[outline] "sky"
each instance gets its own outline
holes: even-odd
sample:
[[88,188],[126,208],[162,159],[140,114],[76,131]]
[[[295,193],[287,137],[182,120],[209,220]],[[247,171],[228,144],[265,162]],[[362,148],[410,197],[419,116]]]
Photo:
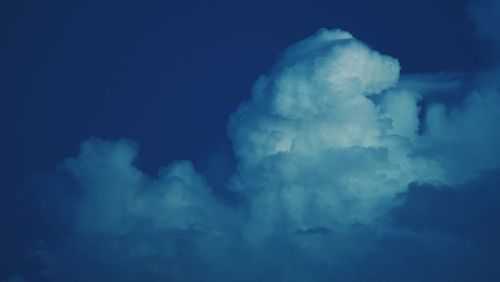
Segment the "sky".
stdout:
[[500,281],[500,228],[497,223],[500,212],[500,131],[500,41],[499,0],[265,1],[41,1],[19,0],[0,3],[0,111],[2,164],[0,168],[0,281],[399,281]]

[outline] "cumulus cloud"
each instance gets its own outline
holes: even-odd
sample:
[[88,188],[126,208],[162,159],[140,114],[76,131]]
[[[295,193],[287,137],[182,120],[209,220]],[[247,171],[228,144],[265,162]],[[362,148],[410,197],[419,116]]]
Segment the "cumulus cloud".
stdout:
[[119,235],[126,234],[135,229],[138,224],[148,224],[151,228],[170,229],[187,229],[196,226],[200,228],[215,223],[209,219],[220,210],[220,206],[202,177],[197,174],[189,161],[178,161],[165,168],[161,168],[156,179],[147,176],[133,165],[133,161],[137,153],[137,146],[129,141],[123,140],[112,142],[95,139],[90,139],[83,143],[78,158],[67,159],[62,166],[79,182],[82,195],[76,207],[77,211],[77,218],[74,226],[76,232],[87,234],[98,234],[107,233]]
[[[228,188],[241,197],[237,205],[229,205],[220,199],[189,161],[177,161],[160,170],[157,176],[149,176],[134,165],[138,145],[128,140],[109,141],[90,139],[82,143],[79,155],[63,162],[59,170],[73,180],[57,193],[72,194],[62,205],[68,216],[63,218],[68,229],[59,239],[41,243],[36,252],[46,270],[46,276],[55,281],[332,281],[456,281],[465,271],[452,271],[461,263],[468,263],[470,271],[491,271],[490,266],[476,267],[471,262],[482,255],[485,248],[473,245],[482,226],[465,226],[465,230],[449,232],[455,215],[463,214],[469,199],[477,197],[478,202],[491,197],[492,215],[499,200],[492,188],[478,195],[472,192],[484,176],[484,171],[496,171],[500,166],[500,136],[495,129],[500,119],[500,96],[493,72],[485,73],[472,82],[475,86],[464,101],[453,106],[431,102],[422,108],[429,91],[456,91],[460,78],[436,75],[401,76],[398,60],[373,50],[345,31],[324,29],[285,50],[273,68],[255,82],[250,100],[243,103],[230,117],[228,131],[238,163]],[[444,213],[438,208],[451,198],[453,205]],[[473,209],[472,220],[480,219],[484,214]],[[436,221],[434,214],[441,214],[444,222]],[[494,246],[498,242],[488,237]]]
[[[166,275],[173,278],[185,275],[183,268],[190,267],[177,259],[184,252],[201,259],[204,252],[213,253],[209,246],[223,240],[231,229],[234,221],[234,215],[227,212],[189,161],[179,161],[159,170],[158,177],[149,177],[133,165],[138,149],[136,144],[126,140],[112,141],[105,141],[98,139],[90,139],[82,143],[80,154],[63,162],[61,170],[70,174],[76,181],[78,187],[65,187],[78,190],[79,196],[77,201],[70,203],[73,215],[70,235],[48,251],[37,253],[47,266],[49,275],[57,281],[108,281],[116,279],[123,281],[163,281]],[[210,237],[210,243],[202,242]]]
[[434,159],[423,156],[416,156],[414,150],[419,124],[417,103],[420,98],[419,93],[398,88],[400,66],[397,60],[374,51],[344,31],[321,31],[289,48],[268,75],[260,77],[253,89],[252,99],[244,104],[231,117],[229,129],[235,152],[240,160],[238,173],[234,180],[236,184],[251,200],[252,232],[272,234],[277,229],[287,232],[316,227],[331,228],[358,223],[369,223],[382,214],[391,204],[396,193],[404,191],[409,183],[423,181],[446,181],[444,174]]

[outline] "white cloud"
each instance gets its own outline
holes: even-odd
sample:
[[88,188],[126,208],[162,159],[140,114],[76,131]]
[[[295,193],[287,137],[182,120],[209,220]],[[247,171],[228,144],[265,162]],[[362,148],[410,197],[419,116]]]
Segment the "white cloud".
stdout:
[[[271,234],[278,229],[288,232],[318,226],[336,228],[340,224],[368,223],[379,216],[389,207],[396,193],[404,191],[410,182],[437,180],[441,179],[441,172],[435,161],[429,158],[414,156],[413,147],[419,124],[417,103],[419,98],[418,94],[396,89],[400,68],[397,60],[374,51],[345,32],[322,30],[317,34],[290,47],[267,76],[262,76],[255,85],[251,101],[244,103],[231,118],[229,129],[236,153],[240,160],[238,176],[235,180],[251,200],[251,232]],[[374,95],[382,95],[380,105],[370,98]]]
[[188,161],[178,161],[165,168],[160,169],[158,178],[152,178],[146,175],[132,164],[137,154],[137,146],[126,140],[112,142],[95,139],[90,139],[83,143],[78,157],[66,160],[63,166],[76,178],[82,189],[82,195],[77,207],[77,220],[75,226],[75,232],[92,234],[109,233],[118,235],[127,234],[136,228],[140,224],[148,224],[159,230],[199,228],[213,224],[212,218],[217,214],[219,223],[222,218],[219,214],[221,207],[202,177],[195,172],[192,164]]

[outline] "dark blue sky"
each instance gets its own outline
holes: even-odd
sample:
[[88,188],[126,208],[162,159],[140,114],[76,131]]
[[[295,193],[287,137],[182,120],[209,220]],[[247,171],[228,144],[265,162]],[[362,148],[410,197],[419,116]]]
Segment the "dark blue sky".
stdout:
[[[219,185],[232,173],[235,161],[226,131],[228,118],[242,100],[249,99],[252,86],[258,76],[266,71],[286,47],[322,28],[342,28],[380,52],[399,59],[403,73],[472,72],[483,67],[485,59],[483,42],[476,39],[474,22],[466,15],[466,0],[424,0],[342,1],[336,0],[284,1],[41,1],[2,1],[0,8],[0,123],[3,135],[0,140],[2,205],[2,250],[0,280],[7,279],[13,272],[11,268],[22,271],[26,256],[22,251],[38,232],[43,234],[46,227],[35,218],[35,211],[31,209],[35,175],[51,173],[65,157],[77,155],[81,141],[91,137],[110,139],[127,138],[138,142],[141,148],[136,164],[148,174],[155,175],[158,167],[167,165],[174,160],[190,159],[199,171],[206,173],[209,182]],[[223,168],[212,168],[215,161]]]

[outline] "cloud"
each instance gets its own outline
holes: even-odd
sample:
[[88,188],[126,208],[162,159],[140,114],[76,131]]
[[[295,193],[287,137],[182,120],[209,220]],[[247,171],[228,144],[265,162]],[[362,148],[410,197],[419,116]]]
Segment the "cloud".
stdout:
[[[117,278],[121,281],[161,281],[166,276],[175,277],[184,275],[185,262],[177,261],[179,255],[187,252],[190,258],[203,258],[203,252],[215,247],[218,241],[223,242],[235,221],[233,215],[225,210],[201,176],[195,170],[189,161],[179,161],[160,169],[157,177],[149,177],[133,165],[137,152],[137,145],[127,140],[105,141],[98,139],[90,139],[82,143],[80,154],[76,157],[65,160],[60,169],[75,178],[78,187],[65,187],[78,190],[79,198],[74,202],[69,203],[74,215],[71,219],[70,235],[57,244],[37,254],[47,267],[49,276],[56,281],[113,281]],[[59,191],[71,194],[71,191]]]
[[[83,142],[78,156],[63,161],[57,173],[66,175],[72,181],[47,184],[48,203],[54,205],[64,232],[57,239],[41,241],[34,254],[43,264],[48,278],[53,281],[401,281],[456,281],[462,277],[474,278],[469,272],[483,271],[499,277],[490,264],[480,266],[473,263],[477,258],[498,259],[490,250],[498,248],[498,241],[486,233],[496,234],[498,230],[471,223],[484,218],[490,220],[497,211],[497,195],[493,188],[500,165],[500,136],[495,128],[500,120],[500,95],[493,71],[479,75],[471,83],[474,87],[465,100],[453,105],[426,100],[428,92],[459,91],[456,80],[433,75],[400,76],[399,60],[373,50],[344,30],[323,30],[293,45],[283,52],[275,66],[255,83],[250,100],[243,103],[230,117],[228,131],[238,163],[228,188],[239,197],[238,203],[229,204],[213,191],[224,189],[210,187],[189,161],[176,161],[161,169],[156,176],[147,175],[134,164],[139,145],[127,140],[108,141],[93,138]],[[480,241],[491,243],[489,248],[475,245]],[[454,223],[461,220],[466,223],[457,227]]]
[[469,178],[481,171],[498,168],[500,161],[500,152],[498,146],[500,139],[500,135],[496,129],[496,121],[500,120],[500,96],[497,89],[486,88],[478,90],[469,96],[459,108],[448,108],[442,104],[434,104],[429,107],[425,122],[426,134],[422,138],[423,148],[441,162],[442,166],[446,167],[449,175],[455,179]]
[[219,210],[220,206],[202,177],[197,174],[189,161],[178,161],[165,168],[160,169],[157,178],[151,178],[132,165],[137,153],[137,147],[134,143],[124,140],[112,142],[95,139],[91,139],[83,143],[78,158],[67,159],[62,165],[79,183],[82,195],[77,206],[77,218],[74,226],[75,232],[87,234],[99,234],[106,233],[118,235],[126,234],[135,229],[138,224],[149,224],[152,228],[165,229],[186,229],[196,226],[203,227],[211,224],[209,219]]
[[358,223],[369,223],[382,214],[393,202],[393,197],[399,192],[404,191],[411,182],[445,180],[441,169],[433,159],[422,156],[415,156],[414,147],[419,126],[418,109],[419,93],[398,89],[399,65],[397,60],[374,51],[345,32],[337,30],[321,30],[315,35],[300,42],[286,50],[269,75],[261,76],[254,87],[251,101],[246,102],[230,117],[229,130],[236,155],[240,158],[238,174],[234,177],[238,187],[250,199],[251,232],[266,236],[278,230],[288,232],[317,227],[331,228]]

